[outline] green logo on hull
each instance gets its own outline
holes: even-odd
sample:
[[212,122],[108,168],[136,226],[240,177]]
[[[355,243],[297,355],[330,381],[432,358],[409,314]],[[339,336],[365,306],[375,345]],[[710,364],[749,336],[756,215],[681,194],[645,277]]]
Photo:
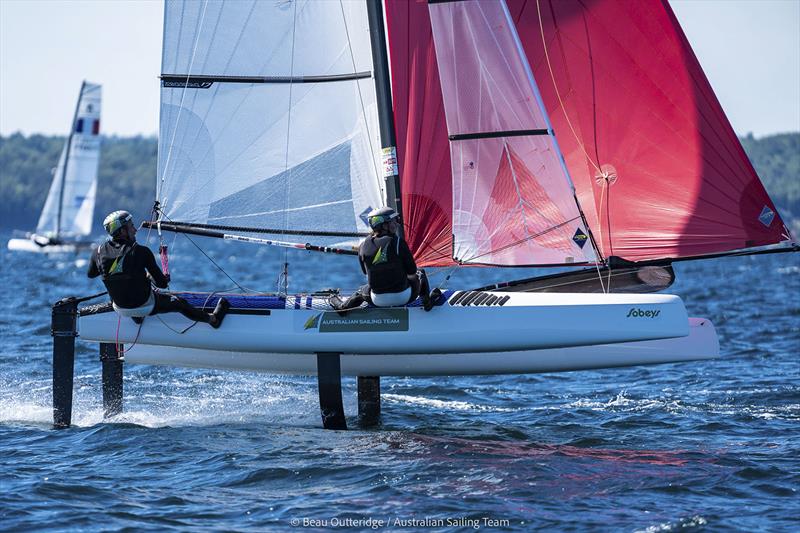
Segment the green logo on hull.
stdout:
[[321,333],[352,332],[374,332],[409,331],[408,309],[392,308],[389,309],[366,309],[352,310],[341,316],[336,312],[326,312],[314,315],[305,322],[304,330],[317,329]]

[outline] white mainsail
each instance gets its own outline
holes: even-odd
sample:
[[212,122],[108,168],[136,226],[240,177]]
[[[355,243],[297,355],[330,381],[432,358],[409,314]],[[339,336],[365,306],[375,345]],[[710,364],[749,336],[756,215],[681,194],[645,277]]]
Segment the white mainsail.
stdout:
[[69,136],[62,151],[36,230],[36,234],[51,236],[60,238],[64,236],[85,236],[90,235],[95,204],[100,147],[101,85],[84,82],[81,89],[76,111]]
[[296,0],[209,2],[181,2],[168,0],[165,7],[159,147],[158,196],[166,220],[189,223],[306,231],[323,230],[358,233],[368,231],[364,214],[382,204],[377,119],[366,9],[363,1],[324,2]]

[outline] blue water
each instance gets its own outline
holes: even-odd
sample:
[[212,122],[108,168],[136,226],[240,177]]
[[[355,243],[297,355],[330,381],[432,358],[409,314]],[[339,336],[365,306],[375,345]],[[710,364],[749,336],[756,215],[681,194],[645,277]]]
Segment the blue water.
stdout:
[[[85,258],[13,254],[0,250],[0,274],[6,286],[0,321],[0,530],[210,530],[252,531],[326,528],[422,531],[533,530],[671,531],[679,529],[797,531],[800,527],[800,264],[799,254],[720,259],[678,265],[675,292],[683,297],[692,315],[712,318],[719,332],[723,358],[703,362],[542,375],[420,379],[382,378],[383,416],[379,428],[333,432],[321,430],[315,378],[139,366],[125,368],[125,413],[108,421],[102,420],[100,370],[96,345],[77,343],[73,428],[52,430],[50,304],[61,296],[99,293],[100,283],[84,278]],[[253,290],[273,290],[285,254],[279,250],[197,240],[237,283]],[[290,288],[355,287],[360,281],[353,259],[292,252],[288,254]],[[174,289],[230,289],[234,284],[182,238],[172,243],[171,267]],[[473,286],[509,276],[496,270],[464,269],[454,272],[449,287]],[[355,380],[344,379],[344,400],[351,427],[357,428]]]

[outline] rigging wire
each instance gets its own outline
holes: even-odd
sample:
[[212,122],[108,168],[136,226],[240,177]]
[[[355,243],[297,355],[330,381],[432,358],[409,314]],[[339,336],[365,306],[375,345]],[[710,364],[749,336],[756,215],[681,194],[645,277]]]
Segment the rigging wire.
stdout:
[[134,339],[126,350],[123,345],[120,344],[119,339],[119,333],[122,319],[122,315],[118,315],[118,322],[116,330],[115,346],[118,356],[124,357],[124,354],[131,350],[137,343],[139,338],[144,320],[138,323],[137,333]]
[[180,119],[181,113],[183,109],[183,105],[192,71],[197,50],[199,43],[200,30],[202,28],[209,0],[204,0],[200,18],[194,38],[192,53],[186,77],[186,82],[181,92],[181,97],[178,112],[173,129],[172,136],[170,140],[169,148],[162,173],[161,183],[158,191],[163,193],[163,189],[168,170],[174,144],[178,129],[177,125]]
[[578,216],[546,229],[536,233],[517,240],[506,245],[489,251],[484,253],[475,255],[461,262],[472,262],[476,259],[486,256],[493,253],[501,252],[533,239],[535,239],[550,232],[563,227],[570,223],[580,219],[580,217]]
[[[589,154],[577,133],[568,114],[556,81],[549,55],[547,43],[543,26],[543,20],[541,12],[540,0],[536,0],[537,13],[542,44],[547,66],[560,107],[572,134],[581,150],[587,159],[597,171],[599,176],[607,177],[607,173],[603,172],[599,165],[599,161],[596,162]],[[600,279],[601,286],[603,286],[602,274],[599,267],[599,263],[596,261],[598,275]],[[592,243],[596,254],[601,258],[603,257],[601,252],[593,241]],[[602,246],[602,235],[600,234],[601,241],[599,246]],[[603,287],[604,293],[609,292]],[[602,192],[601,194],[601,208],[602,206]],[[599,231],[603,231],[599,223],[600,228]],[[588,227],[586,231],[591,231]]]
[[[283,227],[288,228],[289,224],[288,220],[289,212],[289,199],[292,171],[289,167],[289,157],[292,111],[292,104],[294,83],[290,81],[289,85],[287,115],[286,144],[284,170],[287,175],[284,185],[284,220]],[[290,80],[294,79],[294,68],[295,56],[296,34],[297,12],[297,2],[293,2],[293,9],[292,41],[290,59]],[[283,256],[285,268],[288,272],[288,249],[283,249]],[[288,274],[282,284],[288,294]],[[278,284],[281,280],[279,274]],[[278,290],[281,290],[280,284]]]
[[560,107],[563,113],[571,131],[579,147],[580,147],[587,159],[602,176],[603,172],[596,161],[590,156],[578,135],[568,115],[558,87],[550,60],[546,39],[543,26],[543,21],[540,6],[540,0],[536,0],[537,11],[540,31],[546,62]]
[[[366,136],[369,144],[369,148],[371,156],[370,159],[374,169],[376,180],[377,178],[380,189],[382,182],[375,159],[376,150],[373,145],[373,140],[369,130],[369,122],[367,118],[360,82],[357,80],[355,81],[358,92],[361,109],[366,131]],[[358,71],[356,64],[348,27],[342,0],[339,1],[349,50],[354,73]],[[373,71],[373,77],[375,76]]]
[[[181,233],[218,269],[232,282],[243,292],[248,292],[246,288],[241,285],[234,279],[215,261],[211,257],[191,238],[185,233]],[[171,222],[171,219],[162,212],[162,216]],[[177,239],[177,233],[176,236]]]

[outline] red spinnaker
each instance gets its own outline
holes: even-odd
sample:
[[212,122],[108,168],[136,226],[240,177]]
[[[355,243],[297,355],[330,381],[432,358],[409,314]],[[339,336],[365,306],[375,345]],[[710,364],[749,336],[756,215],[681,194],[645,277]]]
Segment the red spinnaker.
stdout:
[[[787,239],[789,234],[741,146],[666,0],[632,1],[598,0],[508,0],[508,6],[543,98],[588,222],[604,256],[614,255],[632,261],[695,256],[777,243]],[[393,93],[404,206],[409,242],[421,265],[450,265],[452,185],[447,134],[427,1],[386,2],[391,59]]]
[[416,1],[384,2],[391,63],[393,101],[406,240],[420,266],[452,266],[452,186],[450,152],[441,88],[431,30],[427,0]]

